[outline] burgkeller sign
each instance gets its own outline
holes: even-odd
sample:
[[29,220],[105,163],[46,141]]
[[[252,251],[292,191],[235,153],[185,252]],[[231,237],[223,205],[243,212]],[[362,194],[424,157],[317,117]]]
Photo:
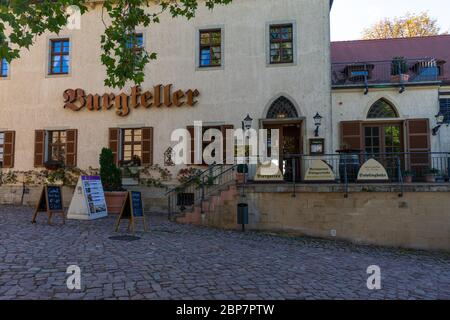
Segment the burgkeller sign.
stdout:
[[83,89],[69,89],[65,90],[63,95],[65,104],[64,108],[75,111],[79,111],[85,108],[91,111],[106,111],[114,108],[117,115],[123,117],[127,116],[131,110],[139,107],[147,109],[151,107],[173,107],[171,106],[180,107],[184,105],[193,106],[197,103],[196,99],[200,94],[197,89],[190,89],[186,91],[181,90],[173,91],[171,83],[167,85],[158,85],[153,87],[153,90],[142,92],[139,86],[132,87],[130,94],[123,93],[116,95],[112,93],[106,93],[100,96],[99,94],[86,94]]

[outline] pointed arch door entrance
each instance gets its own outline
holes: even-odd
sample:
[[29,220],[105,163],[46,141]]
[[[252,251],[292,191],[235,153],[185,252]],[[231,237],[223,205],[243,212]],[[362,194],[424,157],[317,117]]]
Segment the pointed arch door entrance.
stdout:
[[301,178],[301,166],[300,161],[292,162],[293,155],[303,154],[303,126],[304,118],[299,117],[297,110],[291,101],[284,97],[280,97],[272,103],[268,111],[265,119],[261,120],[262,124],[261,127],[268,130],[268,144],[269,156],[271,156],[270,150],[273,143],[270,130],[278,130],[279,134],[279,159],[272,161],[280,167],[286,181],[292,181],[295,175],[295,177],[298,182]]

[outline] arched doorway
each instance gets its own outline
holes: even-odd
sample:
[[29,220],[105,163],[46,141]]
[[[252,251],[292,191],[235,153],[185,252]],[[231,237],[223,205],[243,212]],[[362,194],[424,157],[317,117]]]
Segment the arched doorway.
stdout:
[[367,115],[367,119],[378,121],[371,123],[366,123],[364,126],[364,140],[365,152],[368,154],[393,154],[400,153],[403,149],[403,130],[402,122],[397,120],[399,117],[397,110],[387,99],[378,99],[370,108]]
[[268,144],[269,156],[271,156],[270,151],[272,144],[271,130],[278,130],[279,134],[279,160],[274,162],[274,163],[278,162],[280,169],[283,173],[285,180],[292,181],[295,175],[297,182],[301,177],[301,166],[298,155],[302,153],[303,148],[302,129],[303,122],[293,102],[285,96],[281,96],[273,101],[267,111],[266,117],[263,121],[263,128],[268,130]]
[[368,122],[363,125],[364,129],[364,151],[368,157],[374,157],[384,165],[391,179],[398,179],[398,163],[400,158],[400,163],[404,163],[402,152],[404,151],[403,122],[398,120],[399,115],[394,105],[387,100],[383,98],[375,102],[370,108],[366,118],[375,122]]

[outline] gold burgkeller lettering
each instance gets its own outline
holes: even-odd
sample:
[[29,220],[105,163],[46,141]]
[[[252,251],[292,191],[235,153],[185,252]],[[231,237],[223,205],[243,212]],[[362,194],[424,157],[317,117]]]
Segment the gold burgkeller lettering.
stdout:
[[74,111],[80,111],[85,108],[90,111],[107,111],[113,108],[118,116],[123,117],[129,115],[132,109],[136,109],[140,107],[146,109],[153,107],[160,107],[164,106],[168,108],[172,106],[181,107],[184,105],[193,106],[199,102],[195,99],[201,94],[197,89],[179,90],[174,89],[172,84],[165,85],[159,84],[148,91],[143,92],[139,86],[132,86],[129,94],[123,92],[118,94],[110,93],[106,93],[102,95],[96,94],[88,94],[82,89],[68,89],[63,92],[64,104],[64,108]]

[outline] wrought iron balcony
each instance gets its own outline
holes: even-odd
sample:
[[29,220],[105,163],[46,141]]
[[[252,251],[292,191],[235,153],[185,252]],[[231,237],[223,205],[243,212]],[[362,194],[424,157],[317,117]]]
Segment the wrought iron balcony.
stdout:
[[391,85],[403,87],[410,83],[414,84],[436,82],[440,81],[441,71],[445,62],[430,58],[407,59],[399,57],[389,61],[366,61],[338,63],[333,63],[331,73],[333,87],[348,87],[361,86],[366,88],[371,87]]

